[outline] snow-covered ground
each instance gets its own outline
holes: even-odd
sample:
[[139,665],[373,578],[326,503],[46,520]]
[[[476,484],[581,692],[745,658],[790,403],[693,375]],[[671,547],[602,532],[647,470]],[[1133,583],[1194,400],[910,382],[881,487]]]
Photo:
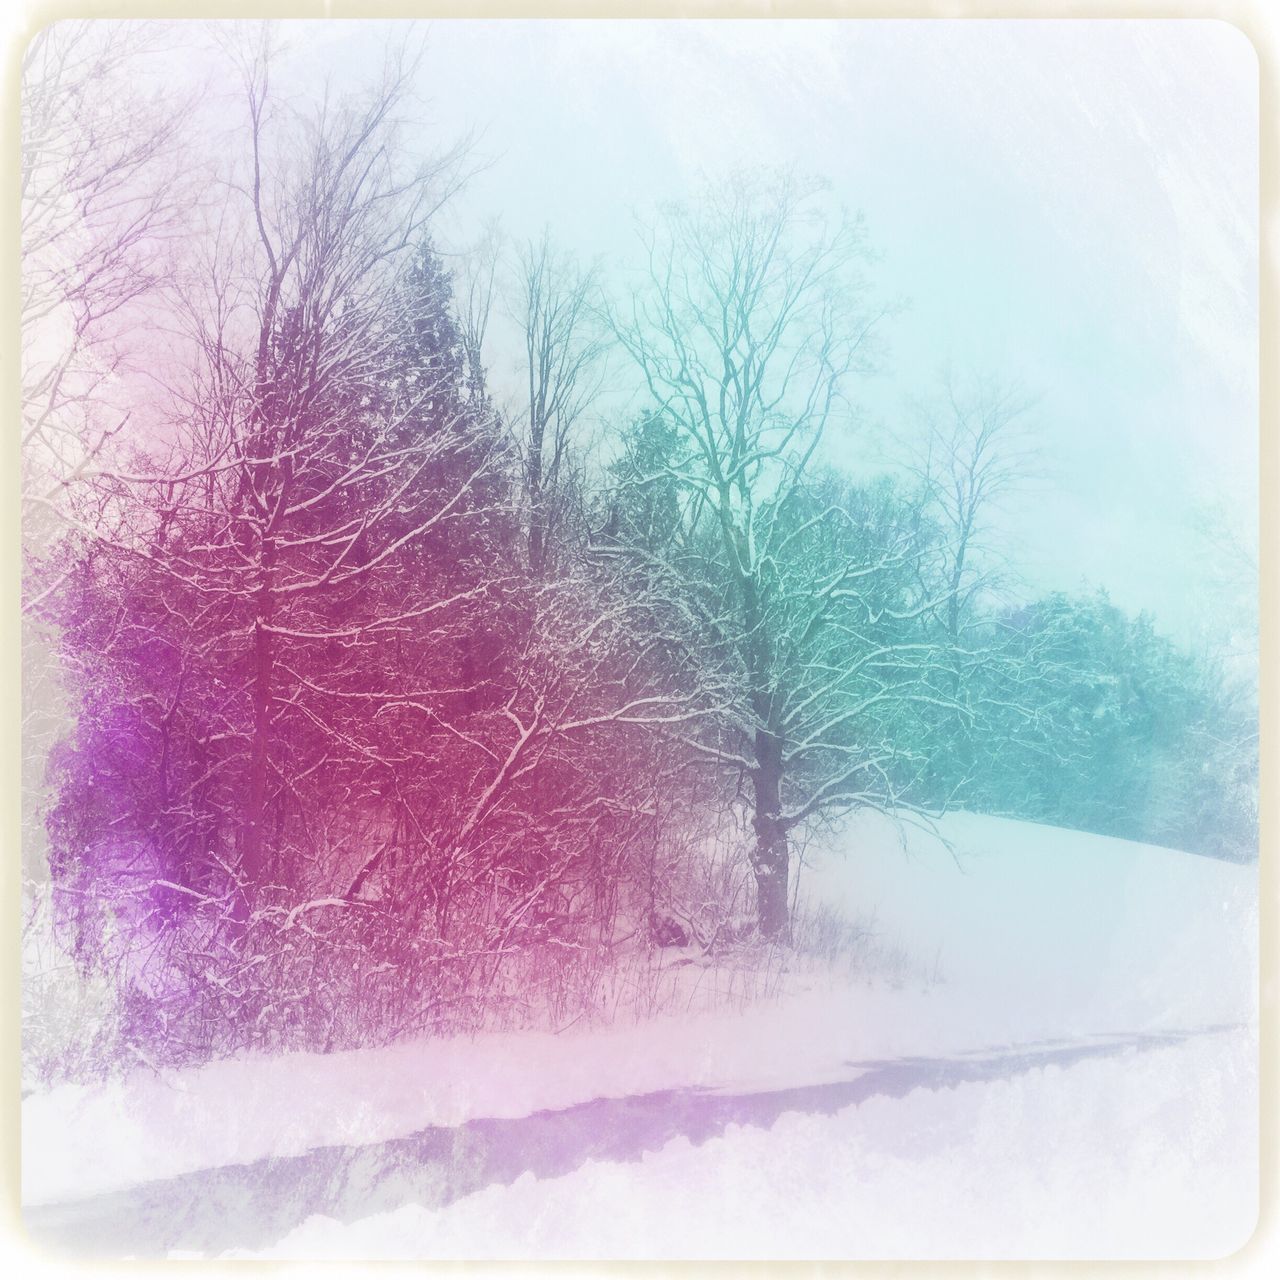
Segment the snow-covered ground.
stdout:
[[956,1055],[1046,1041],[1088,1043],[1110,1035],[1232,1027],[1171,1046],[1035,1069],[1003,1079],[866,1099],[833,1115],[786,1114],[768,1129],[734,1127],[696,1148],[680,1137],[640,1162],[588,1163],[565,1176],[482,1190],[433,1211],[417,1206],[353,1222],[349,1205],[300,1224],[272,1251],[282,1256],[391,1254],[397,1256],[1220,1256],[1244,1242],[1256,1212],[1256,871],[1192,855],[1026,824],[955,814],[941,827],[952,847],[871,816],[849,824],[830,848],[809,850],[800,895],[874,922],[881,944],[904,955],[896,984],[804,972],[778,997],[737,1012],[674,1013],[632,1026],[414,1042],[358,1053],[235,1059],[184,1072],[137,1071],[122,1081],[36,1093],[23,1102],[23,1193],[27,1205],[48,1205],[203,1169],[343,1145],[371,1144],[481,1117],[518,1117],[592,1100],[694,1086],[743,1092],[851,1079],[868,1060]]
[[1245,1243],[1257,1214],[1256,1188],[1248,1179],[1257,1134],[1248,1037],[1220,1035],[1186,1047],[1154,1050],[942,1090],[918,1089],[901,1099],[874,1097],[831,1116],[788,1113],[770,1128],[735,1127],[697,1147],[680,1137],[635,1163],[589,1162],[566,1176],[541,1181],[527,1174],[509,1186],[493,1186],[435,1211],[415,1204],[347,1224],[326,1216],[312,1216],[273,1248],[253,1256],[288,1258],[960,1258],[1217,1258]]

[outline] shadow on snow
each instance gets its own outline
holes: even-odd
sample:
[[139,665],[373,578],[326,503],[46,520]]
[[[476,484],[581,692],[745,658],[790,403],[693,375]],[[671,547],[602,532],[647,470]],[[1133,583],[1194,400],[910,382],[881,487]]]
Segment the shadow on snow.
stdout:
[[698,1145],[737,1124],[769,1128],[784,1112],[830,1114],[874,1096],[900,1097],[917,1088],[939,1089],[1006,1078],[1051,1065],[1065,1066],[1088,1058],[1167,1046],[1226,1027],[1207,1027],[1194,1031],[1102,1036],[1086,1042],[1042,1041],[1027,1045],[990,1048],[950,1058],[909,1057],[848,1062],[859,1073],[850,1079],[767,1091],[735,1093],[703,1088],[680,1088],[618,1098],[601,1098],[559,1110],[506,1119],[475,1119],[454,1127],[429,1127],[411,1135],[374,1144],[318,1147],[299,1155],[203,1170],[81,1200],[25,1208],[25,1222],[34,1242],[77,1255],[148,1257],[179,1251],[212,1254],[233,1248],[260,1249],[274,1244],[311,1215],[323,1214],[347,1223],[412,1203],[436,1209],[491,1185],[511,1183],[526,1172],[545,1179],[569,1173],[588,1161],[635,1161],[681,1135]]

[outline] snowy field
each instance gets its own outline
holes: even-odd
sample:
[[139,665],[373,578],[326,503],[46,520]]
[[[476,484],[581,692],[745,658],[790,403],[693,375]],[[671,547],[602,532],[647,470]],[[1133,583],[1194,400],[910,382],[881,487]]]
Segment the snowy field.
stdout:
[[901,1099],[873,1098],[831,1116],[789,1113],[769,1129],[738,1127],[697,1147],[680,1137],[636,1163],[589,1162],[570,1175],[543,1181],[526,1174],[510,1186],[494,1186],[437,1211],[414,1205],[347,1224],[326,1216],[311,1217],[274,1248],[253,1256],[325,1258],[853,1258],[1215,1258],[1234,1252],[1252,1232],[1257,1206],[1249,1172],[1255,1134],[1248,1040],[1221,1035],[1191,1047],[1143,1052],[1062,1069],[1052,1066],[1007,1080],[939,1090],[918,1089]]
[[[485,1187],[432,1209],[416,1204],[363,1217],[356,1202],[300,1217],[266,1256],[515,1257],[1220,1257],[1245,1243],[1256,1215],[1256,870],[1164,849],[959,813],[940,828],[950,843],[870,817],[850,824],[829,848],[810,848],[799,884],[802,898],[873,922],[879,943],[906,958],[891,982],[798,967],[778,995],[737,1012],[673,1014],[618,1028],[413,1042],[356,1053],[233,1059],[186,1072],[144,1070],[96,1087],[63,1086],[23,1101],[23,1193],[27,1206],[52,1206],[191,1173],[333,1147],[381,1144],[435,1126],[556,1111],[593,1100],[692,1089],[743,1094],[854,1080],[876,1063],[923,1059],[944,1064],[1019,1050],[1030,1065],[995,1078],[866,1099],[828,1114],[789,1110],[767,1128],[735,1124],[697,1146],[681,1135],[634,1160],[588,1161],[560,1176]],[[1043,1053],[1110,1045],[1107,1055],[1046,1060]]]

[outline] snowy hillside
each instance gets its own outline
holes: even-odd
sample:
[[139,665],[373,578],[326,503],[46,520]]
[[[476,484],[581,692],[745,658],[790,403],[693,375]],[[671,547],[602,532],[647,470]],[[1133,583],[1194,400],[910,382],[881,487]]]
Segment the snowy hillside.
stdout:
[[1184,1027],[1252,1020],[1256,1007],[1256,869],[1181,852],[1043,826],[959,813],[949,815],[939,827],[951,849],[921,831],[906,831],[906,849],[889,820],[871,813],[850,824],[840,840],[809,854],[815,866],[801,871],[801,893],[852,910],[875,910],[879,934],[937,970],[945,984],[936,1001],[971,1030],[998,1039],[1024,1038],[1035,1031],[1065,1037],[1112,1030]]
[[[26,1098],[23,1109],[24,1202],[46,1207],[204,1170],[338,1147],[371,1147],[433,1127],[559,1111],[594,1100],[694,1089],[740,1095],[851,1081],[886,1063],[928,1061],[942,1088],[905,1084],[906,1098],[872,1097],[824,1115],[783,1114],[772,1128],[730,1127],[694,1151],[681,1136],[637,1166],[585,1164],[555,1180],[482,1191],[436,1211],[417,1208],[349,1230],[316,1220],[284,1242],[283,1252],[382,1249],[401,1254],[519,1254],[521,1230],[496,1237],[476,1224],[526,1213],[549,1226],[532,1254],[717,1253],[736,1240],[746,1255],[908,1254],[927,1218],[939,1230],[937,1255],[970,1250],[1008,1223],[971,1218],[984,1205],[995,1214],[1009,1185],[1028,1203],[1091,1188],[1082,1205],[1136,1195],[1143,1170],[1160,1169],[1150,1214],[1172,1214],[1190,1251],[1220,1251],[1238,1242],[1252,1213],[1254,1186],[1255,869],[1148,846],[957,813],[940,828],[950,844],[872,816],[852,822],[828,848],[810,848],[800,882],[801,898],[873,923],[879,942],[904,956],[893,982],[798,966],[781,994],[738,1011],[670,1013],[632,1026],[406,1043],[357,1053],[233,1059],[182,1072],[137,1070],[125,1080],[93,1087],[67,1086]],[[1036,1227],[1033,1213],[997,1251],[1055,1253],[1056,1241],[1124,1253],[1126,1219],[1112,1215],[1102,1237]],[[586,1194],[613,1199],[639,1175],[650,1196],[576,1237],[573,1218],[552,1210]],[[730,1216],[680,1224],[662,1206],[692,1178],[724,1183],[716,1202],[735,1205]],[[739,1236],[771,1182],[759,1169],[781,1157],[800,1214]],[[1185,1216],[1208,1169],[1234,1211],[1200,1233]],[[956,1212],[936,1222],[930,1195],[902,1194],[921,1179],[957,1186]],[[859,1213],[813,1235],[805,1225],[858,1187]],[[978,1080],[949,1064],[995,1061],[1008,1079]],[[344,1221],[361,1218],[359,1197],[332,1210]]]

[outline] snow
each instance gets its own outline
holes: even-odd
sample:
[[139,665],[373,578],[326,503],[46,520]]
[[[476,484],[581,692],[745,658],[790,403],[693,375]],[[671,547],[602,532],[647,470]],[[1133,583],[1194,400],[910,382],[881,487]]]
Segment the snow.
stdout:
[[1253,1020],[1257,1011],[1257,869],[1130,841],[956,812],[939,825],[953,852],[921,830],[907,832],[906,849],[889,820],[870,813],[849,826],[833,847],[818,848],[801,874],[801,893],[834,905],[870,903],[882,938],[938,969],[946,984],[939,1001],[970,1025],[1006,1041],[1036,1033],[1066,1037],[1107,1030],[1187,1027]]
[[[280,1244],[282,1255],[377,1251],[399,1256],[648,1256],[917,1256],[925,1227],[931,1256],[1088,1256],[1215,1256],[1244,1240],[1256,1191],[1256,869],[1113,839],[958,813],[941,824],[950,849],[928,834],[864,816],[806,854],[800,897],[875,921],[880,945],[901,955],[894,982],[798,971],[779,998],[710,1014],[681,1009],[633,1026],[415,1041],[345,1054],[241,1057],[182,1072],[139,1069],[119,1080],[40,1092],[23,1101],[23,1201],[30,1206],[74,1199],[183,1173],[340,1144],[369,1144],[479,1117],[501,1118],[674,1087],[755,1090],[852,1078],[856,1061],[912,1055],[951,1055],[1048,1039],[1090,1043],[1111,1034],[1237,1026],[1172,1047],[1033,1071],[1008,1080],[868,1099],[831,1117],[786,1114],[770,1130],[734,1129],[696,1149],[679,1139],[640,1164],[588,1165],[562,1178],[485,1190],[439,1210],[412,1208],[346,1227],[313,1219]],[[697,1186],[699,1206],[732,1204],[724,1213],[689,1215],[688,1187]],[[588,1215],[570,1211],[586,1197],[610,1212]]]
[[1249,1095],[1254,1042],[1238,1033],[1183,1047],[1033,1071],[1013,1079],[940,1090],[918,1089],[902,1099],[874,1097],[831,1116],[787,1113],[770,1129],[738,1127],[697,1147],[680,1137],[636,1163],[589,1162],[567,1176],[540,1181],[526,1174],[509,1186],[493,1186],[436,1211],[415,1204],[348,1224],[314,1215],[270,1249],[252,1256],[267,1258],[675,1258],[686,1259],[963,1258],[1219,1258],[1243,1245],[1257,1222],[1257,1190],[1240,1172],[1256,1155],[1256,1112],[1234,1102]]

